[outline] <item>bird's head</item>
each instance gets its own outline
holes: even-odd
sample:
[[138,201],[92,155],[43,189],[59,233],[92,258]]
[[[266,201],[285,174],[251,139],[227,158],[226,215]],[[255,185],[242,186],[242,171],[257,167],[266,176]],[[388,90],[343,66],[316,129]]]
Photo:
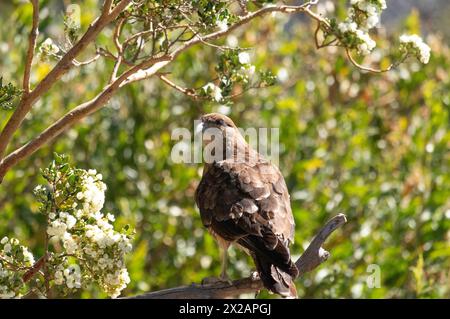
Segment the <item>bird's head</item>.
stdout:
[[219,139],[224,141],[238,136],[240,133],[238,129],[232,120],[228,117],[222,114],[218,113],[212,113],[201,116],[201,121],[201,128],[203,136],[203,140],[206,145],[210,143],[213,139]]
[[201,116],[201,122],[202,138],[204,146],[209,146],[210,149],[214,149],[221,155],[223,150],[225,158],[229,158],[230,154],[235,154],[237,149],[244,150],[247,146],[247,144],[241,133],[232,120],[228,117],[222,114],[216,113],[212,113]]
[[203,125],[203,131],[204,131],[209,128],[216,128],[222,130],[220,131],[224,131],[228,128],[232,128],[237,129],[237,128],[233,121],[228,117],[222,114],[218,113],[212,113],[201,116],[201,121]]

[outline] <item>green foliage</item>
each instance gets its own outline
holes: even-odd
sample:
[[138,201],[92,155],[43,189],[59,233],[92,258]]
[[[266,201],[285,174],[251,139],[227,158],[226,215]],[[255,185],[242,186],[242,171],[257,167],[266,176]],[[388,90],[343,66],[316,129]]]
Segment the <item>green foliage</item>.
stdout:
[[21,90],[16,87],[11,83],[9,83],[5,85],[3,85],[3,77],[0,77],[0,108],[7,110],[12,108],[14,101],[14,100],[22,94],[22,90]]

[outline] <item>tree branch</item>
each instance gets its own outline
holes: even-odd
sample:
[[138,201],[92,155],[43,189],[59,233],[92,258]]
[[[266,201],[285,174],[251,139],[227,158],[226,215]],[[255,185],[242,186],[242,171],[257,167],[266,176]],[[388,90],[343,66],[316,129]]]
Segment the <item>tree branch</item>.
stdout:
[[[161,57],[152,57],[136,65],[132,66],[115,79],[115,73],[118,68],[120,53],[114,59],[118,60],[112,76],[112,82],[95,98],[78,106],[29,142],[11,153],[0,161],[0,184],[8,170],[22,159],[29,156],[46,143],[52,140],[66,129],[86,116],[97,110],[104,105],[119,88],[131,83],[152,77],[161,69],[174,60],[179,55],[194,45],[226,36],[239,27],[269,13],[278,12],[289,14],[303,12],[326,27],[330,27],[329,22],[309,9],[311,5],[316,4],[316,0],[296,6],[284,5],[276,5],[264,7],[240,17],[238,21],[224,30],[213,32],[203,36],[196,36],[180,45],[171,52]],[[9,120],[0,136],[0,159],[1,159],[12,136],[18,128],[36,100],[44,93],[66,72],[74,65],[73,60],[98,34],[106,25],[114,19],[127,7],[131,0],[122,0],[107,14],[105,9],[83,36],[63,57],[58,63],[30,94],[24,95],[17,108]],[[105,1],[105,5],[110,5],[111,1]]]
[[103,5],[102,11],[102,15],[106,15],[110,14],[111,9],[113,1],[114,0],[105,0],[104,4]]
[[16,109],[8,121],[0,135],[0,159],[2,158],[8,145],[11,140],[13,135],[20,126],[26,116],[36,101],[53,86],[57,80],[74,66],[73,60],[91,43],[104,28],[108,24],[116,18],[119,14],[132,0],[123,0],[114,7],[110,14],[103,14],[95,20],[81,38],[61,59],[55,66],[36,87],[35,89],[28,94],[23,95]]
[[178,91],[195,100],[198,100],[202,98],[201,96],[195,93],[195,90],[187,88],[182,87],[176,84],[166,77],[165,75],[161,74],[156,74],[156,76],[160,78],[162,82],[163,82],[172,88]]
[[23,81],[23,88],[26,95],[30,92],[30,77],[31,67],[34,55],[36,45],[36,41],[39,31],[38,32],[39,18],[39,5],[38,0],[31,0],[33,8],[33,17],[32,28],[29,35],[29,44],[25,64],[24,76]]
[[[0,161],[0,184],[7,171],[21,160],[29,156],[46,143],[52,140],[66,129],[86,116],[97,110],[106,103],[117,89],[131,83],[149,78],[157,73],[162,68],[174,60],[177,56],[191,47],[204,41],[214,40],[227,35],[237,28],[248,23],[254,19],[269,13],[276,12],[290,13],[305,12],[309,15],[315,17],[308,7],[314,2],[311,1],[298,6],[291,6],[285,5],[264,7],[244,16],[237,22],[226,29],[211,33],[201,37],[195,37],[181,45],[172,52],[162,57],[157,58],[153,57],[132,67],[120,75],[114,82],[109,85],[95,98],[78,106],[29,142],[11,153]],[[82,37],[63,57],[44,79],[38,85],[30,94],[24,96],[0,135],[0,159],[1,159],[14,133],[20,126],[24,118],[38,98],[50,89],[57,80],[74,65],[73,60],[99,33],[105,26],[119,15],[132,0],[122,0],[107,15],[104,10]],[[110,3],[105,1],[106,6]]]
[[[255,276],[250,276],[252,277],[236,280],[230,283],[222,282],[211,284],[192,284],[189,286],[185,286],[147,293],[131,297],[128,299],[218,299],[235,297],[241,294],[250,293],[254,293],[264,288],[260,279]],[[328,237],[337,229],[347,222],[347,220],[344,214],[339,214],[328,221],[312,240],[310,244],[296,262],[299,272],[299,277],[313,270],[330,257],[330,253],[322,248],[322,246]]]
[[[67,129],[88,115],[96,111],[107,103],[112,96],[122,85],[129,76],[131,74],[137,71],[140,66],[136,66],[125,72],[112,83],[104,87],[102,91],[93,99],[79,105],[67,113],[44,131],[24,145],[11,153],[2,160],[0,162],[0,183],[7,171],[21,160],[29,156],[45,144],[51,141]],[[162,61],[164,62],[169,58],[165,57],[155,58],[146,61],[145,65],[152,64],[156,65]],[[155,73],[160,69],[154,68]]]

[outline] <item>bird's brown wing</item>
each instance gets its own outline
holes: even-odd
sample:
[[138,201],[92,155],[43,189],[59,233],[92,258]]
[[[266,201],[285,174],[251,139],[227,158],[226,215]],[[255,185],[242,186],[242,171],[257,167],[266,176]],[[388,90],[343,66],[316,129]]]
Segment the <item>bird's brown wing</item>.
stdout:
[[282,293],[282,288],[274,286],[278,285],[291,288],[286,282],[286,274],[280,274],[279,269],[294,278],[297,274],[297,269],[291,260],[288,246],[293,241],[294,229],[294,222],[291,210],[288,191],[283,177],[278,168],[266,160],[258,159],[259,160],[240,163],[226,160],[207,166],[196,192],[196,201],[201,213],[203,224],[210,229],[217,235],[228,241],[236,242],[250,251],[262,278],[268,288],[277,293]]

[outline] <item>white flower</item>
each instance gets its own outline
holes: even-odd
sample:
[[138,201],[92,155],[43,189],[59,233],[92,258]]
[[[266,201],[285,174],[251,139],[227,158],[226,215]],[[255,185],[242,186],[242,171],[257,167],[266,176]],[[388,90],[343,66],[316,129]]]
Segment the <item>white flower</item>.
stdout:
[[239,63],[244,64],[249,64],[250,62],[250,55],[246,52],[241,52],[241,54],[240,52],[238,56],[239,62]]
[[83,210],[85,214],[95,213],[101,210],[104,204],[105,197],[104,193],[106,189],[106,185],[100,181],[95,181],[92,176],[98,175],[96,170],[88,170],[88,176],[84,176],[82,183],[83,187],[83,192],[79,192],[77,195],[77,200],[83,200]]
[[72,264],[74,265],[71,265],[66,269],[63,272],[66,278],[66,281],[67,287],[71,289],[76,288],[81,288],[81,274],[80,267],[76,264]]
[[53,213],[49,213],[49,215],[48,215],[50,219],[55,219],[56,215],[56,214],[52,212]]
[[380,20],[378,19],[380,19],[378,15],[373,15],[369,17],[368,18],[366,22],[366,25],[369,29],[374,27],[378,24]]
[[[352,0],[351,3],[352,7],[348,9],[348,14],[347,23],[357,23],[357,27],[363,31],[367,31],[375,27],[379,22],[382,11],[386,9],[386,4],[385,0],[380,0],[376,1],[372,0]],[[348,31],[355,32],[357,31],[354,29],[350,30],[346,29],[346,25],[339,24],[338,27],[339,31],[344,33]]]
[[33,265],[35,262],[33,254],[25,247],[23,247],[24,262],[29,265]]
[[77,221],[76,218],[71,215],[68,215],[66,218],[66,224],[68,229],[70,229],[74,227]]
[[63,272],[59,270],[55,272],[54,279],[55,284],[60,285],[62,285],[64,281],[64,279]]
[[222,94],[222,90],[218,87],[216,86],[213,92],[214,96],[214,99],[218,102],[220,102],[223,98]]
[[48,235],[58,237],[62,237],[66,231],[67,229],[67,225],[59,220],[54,220],[56,221],[51,222],[47,230]]
[[218,102],[220,102],[223,98],[222,94],[222,90],[219,87],[212,83],[207,83],[203,88],[204,92],[209,94],[210,92],[211,94],[211,96]]
[[349,21],[345,21],[338,24],[338,28],[340,32],[344,33],[349,32],[356,32],[357,30],[357,24],[354,22]]
[[78,246],[76,242],[72,236],[68,233],[65,233],[63,237],[63,245],[66,250],[67,253],[70,254],[75,254],[75,253],[78,248]]
[[228,20],[226,19],[222,20],[218,20],[216,23],[217,27],[222,31],[226,30],[228,27]]
[[357,30],[356,33],[355,33],[357,37],[361,42],[357,47],[360,54],[366,55],[370,53],[375,47],[376,46],[376,42],[370,38],[369,34],[360,30]]
[[1,241],[0,242],[0,243],[4,245],[5,244],[8,242],[8,237],[4,236],[6,237],[3,237]]
[[47,38],[42,44],[40,48],[40,52],[48,54],[53,55],[57,54],[60,50],[58,46],[55,44],[51,38]]
[[280,82],[286,82],[289,78],[289,73],[287,69],[286,68],[282,68],[278,70],[277,77]]
[[106,277],[106,284],[111,287],[109,287],[109,293],[112,299],[113,298],[117,298],[120,294],[120,293],[127,285],[130,281],[130,278],[126,268],[123,268],[119,270],[121,271],[117,271],[112,274],[108,274]]
[[11,249],[12,247],[10,243],[6,243],[8,244],[5,244],[3,249],[5,253],[7,253],[11,252]]
[[416,55],[416,56],[419,60],[421,63],[426,64],[429,62],[431,51],[430,47],[426,44],[420,36],[414,34],[410,35],[409,35],[403,34],[405,35],[400,36],[400,42],[402,46],[402,47]]

